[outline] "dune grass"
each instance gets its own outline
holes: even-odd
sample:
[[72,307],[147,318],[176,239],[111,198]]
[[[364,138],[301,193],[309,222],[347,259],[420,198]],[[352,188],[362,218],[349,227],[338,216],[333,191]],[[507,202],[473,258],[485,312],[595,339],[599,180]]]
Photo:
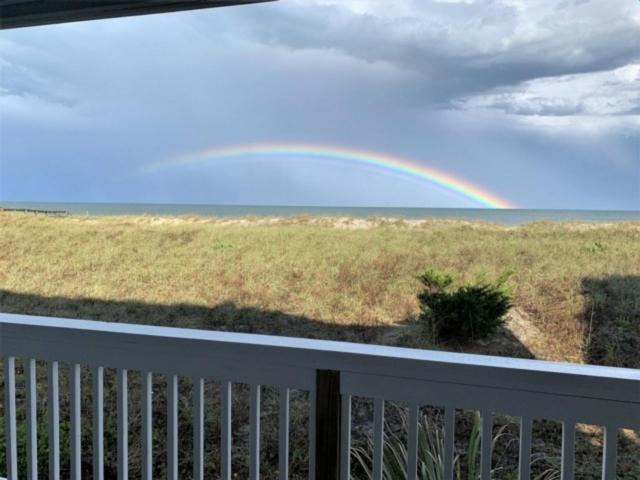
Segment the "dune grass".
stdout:
[[[66,317],[321,338],[453,350],[640,368],[640,223],[595,224],[573,223],[536,223],[512,228],[479,222],[295,217],[276,219],[220,219],[152,217],[58,217],[0,212],[0,311]],[[524,334],[509,335],[509,323],[505,334],[476,345],[431,345],[417,320],[419,308],[416,296],[421,287],[417,276],[427,268],[451,272],[462,283],[495,278],[508,270],[514,271],[508,282],[514,298],[513,315],[525,320]],[[631,434],[620,458],[621,471],[638,473],[638,437]],[[583,443],[587,460],[601,447],[601,434],[596,432]],[[299,450],[294,471],[304,472],[304,449]],[[265,443],[268,455],[275,456],[276,446]],[[182,393],[188,405],[188,385]],[[184,458],[184,472],[188,472],[188,458]],[[86,432],[86,444],[90,445],[90,431]],[[297,443],[303,444],[304,427]]]
[[[626,223],[605,225],[540,223],[516,227],[454,221],[409,222],[405,221],[296,218],[233,221],[139,217],[51,217],[4,213],[0,215],[0,304],[3,311],[57,315],[170,325],[332,338],[423,347],[428,346],[418,334],[403,335],[403,326],[409,331],[419,312],[416,296],[421,287],[416,275],[427,268],[450,271],[463,282],[471,282],[483,275],[493,278],[510,269],[514,272],[510,280],[515,305],[545,336],[536,350],[538,358],[637,367],[640,330],[640,223]],[[136,318],[137,306],[144,306],[145,318]],[[208,310],[215,310],[216,316],[195,317]],[[170,306],[182,305],[183,319],[177,313]]]

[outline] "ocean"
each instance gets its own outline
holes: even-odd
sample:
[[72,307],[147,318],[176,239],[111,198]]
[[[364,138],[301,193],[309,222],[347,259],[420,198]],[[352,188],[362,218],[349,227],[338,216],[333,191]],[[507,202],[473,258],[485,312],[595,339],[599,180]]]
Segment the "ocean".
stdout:
[[358,218],[381,217],[416,219],[449,219],[478,220],[507,225],[514,225],[537,221],[550,221],[563,222],[567,221],[598,222],[640,221],[640,211],[576,210],[450,208],[345,207],[297,206],[210,205],[168,204],[114,203],[0,202],[0,207],[10,209],[54,210],[83,215],[161,215],[165,216],[192,215],[216,217],[263,216],[290,216],[301,215],[324,216],[349,216]]

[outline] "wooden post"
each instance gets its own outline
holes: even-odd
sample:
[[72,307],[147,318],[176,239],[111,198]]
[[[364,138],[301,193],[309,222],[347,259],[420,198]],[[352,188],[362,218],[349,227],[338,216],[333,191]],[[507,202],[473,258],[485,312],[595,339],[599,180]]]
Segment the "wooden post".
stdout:
[[340,372],[331,370],[317,370],[316,377],[316,446],[315,479],[320,480],[339,480],[340,457],[341,407],[340,382]]

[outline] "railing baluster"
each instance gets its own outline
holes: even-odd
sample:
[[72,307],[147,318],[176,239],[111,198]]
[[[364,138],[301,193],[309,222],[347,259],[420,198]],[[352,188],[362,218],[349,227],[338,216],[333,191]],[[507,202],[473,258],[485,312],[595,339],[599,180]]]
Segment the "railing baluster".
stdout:
[[220,386],[221,396],[221,480],[231,480],[232,468],[231,458],[232,438],[232,384],[228,381],[223,381]]
[[6,452],[7,476],[7,480],[18,480],[17,461],[17,441],[16,428],[15,367],[15,357],[6,357],[4,363],[5,393],[5,430]]
[[80,480],[81,476],[81,382],[81,368],[79,364],[72,364],[70,367],[70,444],[71,479],[75,480]]
[[527,416],[522,416],[520,422],[520,437],[519,460],[519,480],[530,480],[531,474],[531,452],[532,430],[532,419]]
[[141,468],[142,480],[152,480],[153,474],[153,447],[152,424],[152,414],[153,376],[152,372],[142,372],[141,377],[142,385],[141,402]]
[[341,445],[340,462],[341,480],[350,480],[351,458],[351,395],[343,395],[341,398]]
[[30,480],[36,480],[38,476],[38,458],[37,435],[37,402],[36,371],[36,359],[29,359],[25,365],[26,383],[26,413],[27,429],[26,433],[27,449],[27,478]]
[[170,375],[167,380],[167,468],[167,478],[170,480],[178,480],[178,377],[175,375]]
[[316,422],[317,416],[317,404],[316,391],[309,391],[309,422],[308,431],[309,453],[308,463],[309,465],[308,480],[316,480],[316,430],[317,426]]
[[194,378],[193,381],[193,466],[193,480],[203,480],[204,474],[204,379],[200,378]]
[[49,446],[49,480],[60,480],[60,460],[59,437],[59,367],[57,361],[50,361],[48,367],[48,414]]
[[384,400],[377,397],[374,401],[374,446],[373,469],[373,480],[382,480],[383,476],[384,446]]
[[575,459],[575,423],[571,420],[567,420],[563,422],[562,433],[562,445],[561,480],[573,480],[574,476]]
[[451,406],[447,406],[445,409],[444,430],[444,480],[453,480],[454,466],[454,455],[455,433],[455,408]]
[[250,390],[250,436],[249,440],[250,468],[250,480],[259,480],[260,474],[260,391],[261,387],[257,384],[252,384]]
[[288,480],[289,474],[289,407],[289,389],[286,387],[281,387],[279,393],[279,445],[279,480]]
[[92,378],[93,428],[93,476],[94,480],[104,480],[104,419],[103,396],[104,370],[101,366],[93,367]]
[[604,429],[603,462],[602,469],[602,480],[616,480],[617,450],[617,429],[613,426],[606,426]]
[[492,413],[488,409],[481,412],[481,449],[482,453],[481,458],[481,480],[490,480],[490,476],[492,463]]
[[407,474],[407,480],[417,480],[418,449],[418,432],[419,410],[419,406],[413,403],[409,408],[409,432],[408,451]]
[[117,421],[118,425],[117,432],[117,452],[118,480],[128,480],[128,396],[127,369],[117,369]]

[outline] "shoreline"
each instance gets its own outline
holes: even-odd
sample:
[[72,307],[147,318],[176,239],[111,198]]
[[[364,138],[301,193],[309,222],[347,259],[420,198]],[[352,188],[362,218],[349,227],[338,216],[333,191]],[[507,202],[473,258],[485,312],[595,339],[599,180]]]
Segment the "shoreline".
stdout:
[[344,207],[249,205],[223,205],[151,204],[66,203],[56,202],[6,202],[0,202],[0,208],[15,210],[56,211],[65,212],[70,215],[107,217],[118,216],[151,217],[164,218],[169,217],[214,219],[218,221],[226,219],[261,219],[268,223],[274,218],[298,219],[303,218],[346,218],[371,221],[382,219],[388,222],[422,222],[439,220],[471,222],[483,222],[496,225],[515,226],[538,222],[616,223],[621,222],[640,222],[640,210],[584,210],[510,209],[398,207]]
[[622,227],[640,231],[640,220],[624,220],[607,222],[576,220],[537,220],[516,224],[505,224],[482,219],[440,218],[426,218],[422,219],[399,217],[385,217],[379,216],[361,217],[345,215],[303,214],[264,216],[256,215],[224,216],[215,216],[192,214],[119,214],[113,215],[91,214],[81,214],[58,210],[0,208],[0,215],[30,215],[64,219],[75,223],[104,224],[114,223],[129,225],[210,225],[224,227],[274,227],[307,226],[354,230],[362,230],[378,228],[419,229],[442,226],[450,227],[455,226],[476,229],[501,230],[518,230],[537,227],[556,228],[563,230],[577,231],[601,229],[609,229]]

